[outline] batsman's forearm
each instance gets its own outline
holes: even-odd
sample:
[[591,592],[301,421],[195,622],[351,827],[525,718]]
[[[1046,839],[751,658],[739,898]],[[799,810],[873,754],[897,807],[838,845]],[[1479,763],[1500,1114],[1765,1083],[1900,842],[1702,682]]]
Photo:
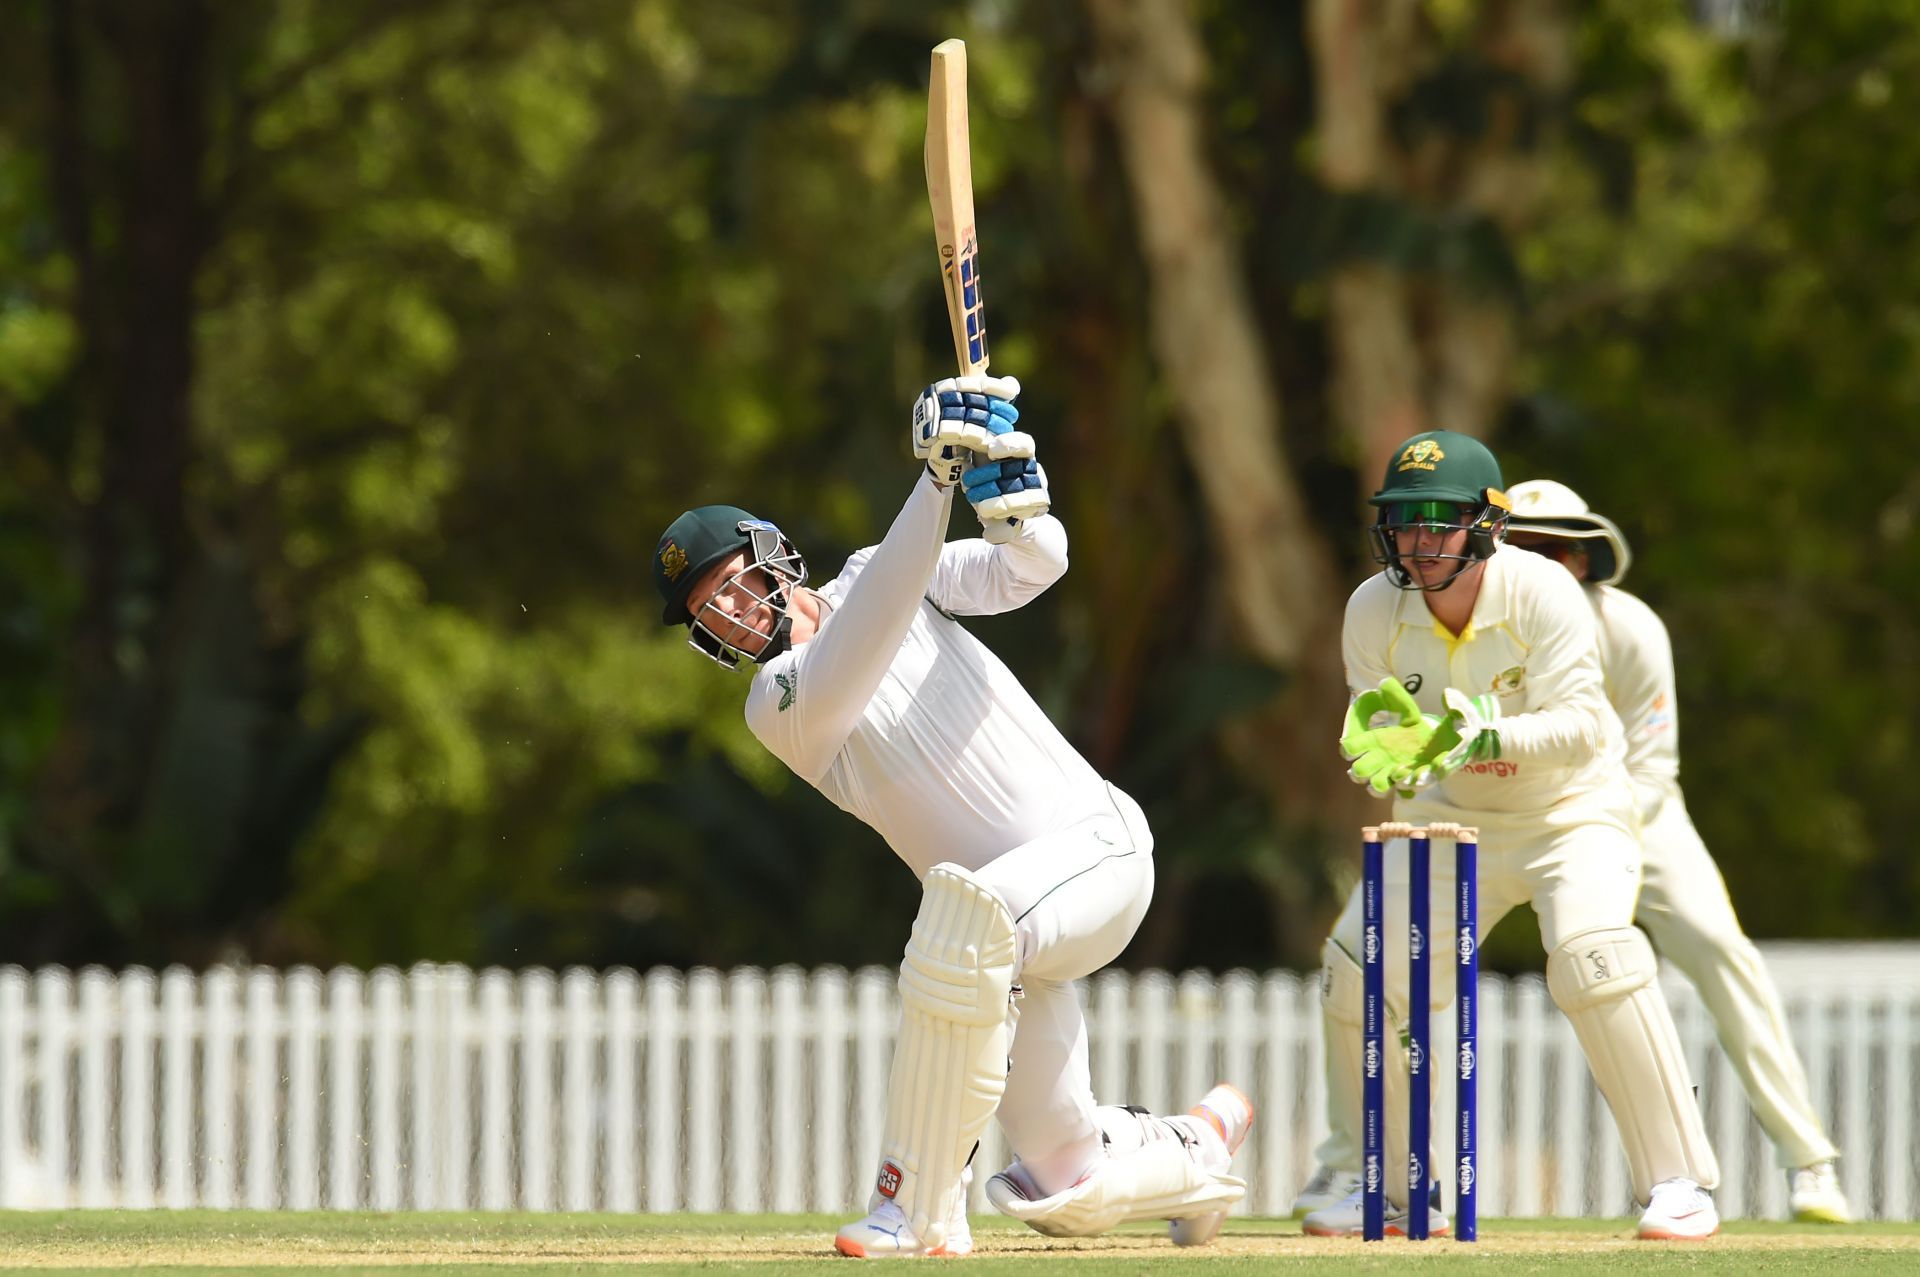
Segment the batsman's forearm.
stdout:
[[894,658],[921,603],[942,546],[950,508],[950,492],[923,474],[888,532],[817,635],[802,648],[803,700],[808,717],[816,720],[819,734],[836,748],[852,730]]
[[995,546],[992,551],[996,569],[1007,595],[1017,600],[1013,605],[1018,606],[1036,597],[1064,575],[1068,566],[1068,544],[1065,529],[1058,519],[1049,514],[1024,522],[1020,535],[1011,541]]
[[1020,535],[1011,541],[994,545],[978,537],[946,543],[928,595],[937,606],[954,615],[993,615],[1015,610],[1037,597],[1065,573],[1067,566],[1067,537],[1064,527],[1049,514],[1024,522]]

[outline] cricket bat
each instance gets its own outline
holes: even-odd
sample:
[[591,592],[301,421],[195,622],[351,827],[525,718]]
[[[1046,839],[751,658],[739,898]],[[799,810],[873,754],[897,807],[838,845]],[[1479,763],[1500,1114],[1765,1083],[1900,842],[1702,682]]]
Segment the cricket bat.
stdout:
[[961,375],[985,372],[989,363],[979,271],[971,169],[967,97],[967,67],[965,42],[948,38],[932,50],[924,160],[946,302]]

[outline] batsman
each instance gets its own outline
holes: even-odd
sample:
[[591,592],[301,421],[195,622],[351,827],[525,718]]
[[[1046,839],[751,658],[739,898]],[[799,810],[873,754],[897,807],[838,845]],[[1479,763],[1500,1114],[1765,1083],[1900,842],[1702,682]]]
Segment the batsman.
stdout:
[[[1356,589],[1346,608],[1342,647],[1353,700],[1340,741],[1354,780],[1395,801],[1395,821],[1469,825],[1480,829],[1479,884],[1482,935],[1512,908],[1529,903],[1538,917],[1550,994],[1571,1023],[1626,1148],[1642,1238],[1679,1240],[1709,1237],[1719,1228],[1711,1191],[1719,1178],[1669,1008],[1657,984],[1654,951],[1633,920],[1642,871],[1634,795],[1626,780],[1622,724],[1607,699],[1593,613],[1577,582],[1553,562],[1501,545],[1511,511],[1498,463],[1482,443],[1451,431],[1416,434],[1395,451],[1374,497],[1373,553],[1383,570]],[[1329,1065],[1358,1093],[1362,1064],[1361,916],[1356,892],[1325,948]],[[1409,1166],[1405,1047],[1390,1033],[1385,1122],[1387,1166]],[[1403,935],[1407,924],[1407,845],[1402,838],[1386,847],[1386,933]],[[1431,1235],[1445,1234],[1449,1221],[1400,1175],[1389,1174],[1390,1231],[1404,1231],[1407,1209],[1428,1210]],[[1452,850],[1445,844],[1433,855],[1431,936],[1452,934]],[[1360,1189],[1306,1217],[1306,1232],[1322,1235],[1359,1234],[1362,1202]],[[1389,1013],[1405,1016],[1407,957],[1387,946]],[[1443,981],[1433,990],[1435,1010],[1452,998]]]
[[[1067,570],[1067,540],[1015,405],[1016,380],[975,374],[933,384],[914,403],[910,431],[918,472],[905,504],[878,545],[857,552],[824,588],[808,589],[806,563],[776,526],[731,506],[703,506],[680,515],[659,541],[652,564],[667,623],[687,626],[692,647],[726,668],[753,670],[744,712],[752,733],[798,776],[877,831],[919,880],[924,891],[899,973],[900,1015],[870,1214],[838,1230],[835,1247],[851,1257],[963,1255],[973,1248],[964,1210],[971,1159],[988,1121],[997,1116],[1017,1159],[985,1186],[996,1207],[1049,1235],[1089,1235],[1135,1219],[1175,1219],[1175,1241],[1207,1241],[1246,1185],[1226,1172],[1253,1119],[1252,1105],[1229,1085],[1213,1088],[1191,1114],[1165,1118],[1093,1101],[1085,1024],[1074,982],[1113,961],[1134,934],[1153,894],[1153,840],[1140,808],[1074,751],[1004,664],[955,618],[1011,611],[1033,600]],[[945,541],[954,488],[962,489],[990,537]]]

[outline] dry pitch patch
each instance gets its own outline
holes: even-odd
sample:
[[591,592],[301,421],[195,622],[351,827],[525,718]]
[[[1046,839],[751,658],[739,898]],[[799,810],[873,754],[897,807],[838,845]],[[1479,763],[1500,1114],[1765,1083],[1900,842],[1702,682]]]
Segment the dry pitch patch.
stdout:
[[[741,1270],[755,1275],[852,1263],[832,1253],[831,1232],[843,1220],[830,1216],[672,1216],[199,1212],[63,1212],[0,1214],[0,1268],[89,1272],[141,1268],[183,1273],[293,1272],[309,1277],[325,1272],[462,1272],[498,1277],[571,1271],[603,1273],[631,1267],[655,1277],[678,1270]],[[1379,1245],[1305,1238],[1290,1220],[1238,1220],[1210,1247],[1179,1251],[1166,1241],[1163,1230],[1140,1225],[1099,1240],[1051,1240],[998,1219],[976,1221],[977,1252],[962,1271],[965,1277],[1050,1270],[1065,1261],[1079,1274],[1131,1274],[1176,1267],[1226,1274],[1276,1271],[1379,1272],[1469,1263],[1506,1272],[1568,1273],[1670,1271],[1748,1274],[1759,1272],[1920,1272],[1920,1226],[1891,1223],[1821,1229],[1775,1224],[1733,1222],[1722,1236],[1701,1244],[1638,1243],[1628,1221],[1491,1221],[1477,1244],[1389,1242]]]

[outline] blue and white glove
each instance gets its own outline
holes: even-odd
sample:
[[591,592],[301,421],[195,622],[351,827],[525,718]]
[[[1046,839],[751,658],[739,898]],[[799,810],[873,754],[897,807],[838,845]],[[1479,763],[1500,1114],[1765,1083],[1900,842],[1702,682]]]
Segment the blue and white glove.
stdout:
[[961,481],[966,494],[982,524],[984,539],[997,544],[1013,540],[1019,533],[1021,522],[1047,514],[1051,504],[1044,471],[1033,457],[1033,440],[1027,433],[1011,432],[994,437],[987,454],[990,460],[963,473]]
[[1011,435],[1020,414],[1012,402],[1021,390],[1017,379],[976,374],[940,380],[927,387],[916,400],[912,408],[911,439],[914,456],[925,461],[935,483],[944,487],[960,482],[966,470],[977,463],[974,453],[990,458],[993,440]]

